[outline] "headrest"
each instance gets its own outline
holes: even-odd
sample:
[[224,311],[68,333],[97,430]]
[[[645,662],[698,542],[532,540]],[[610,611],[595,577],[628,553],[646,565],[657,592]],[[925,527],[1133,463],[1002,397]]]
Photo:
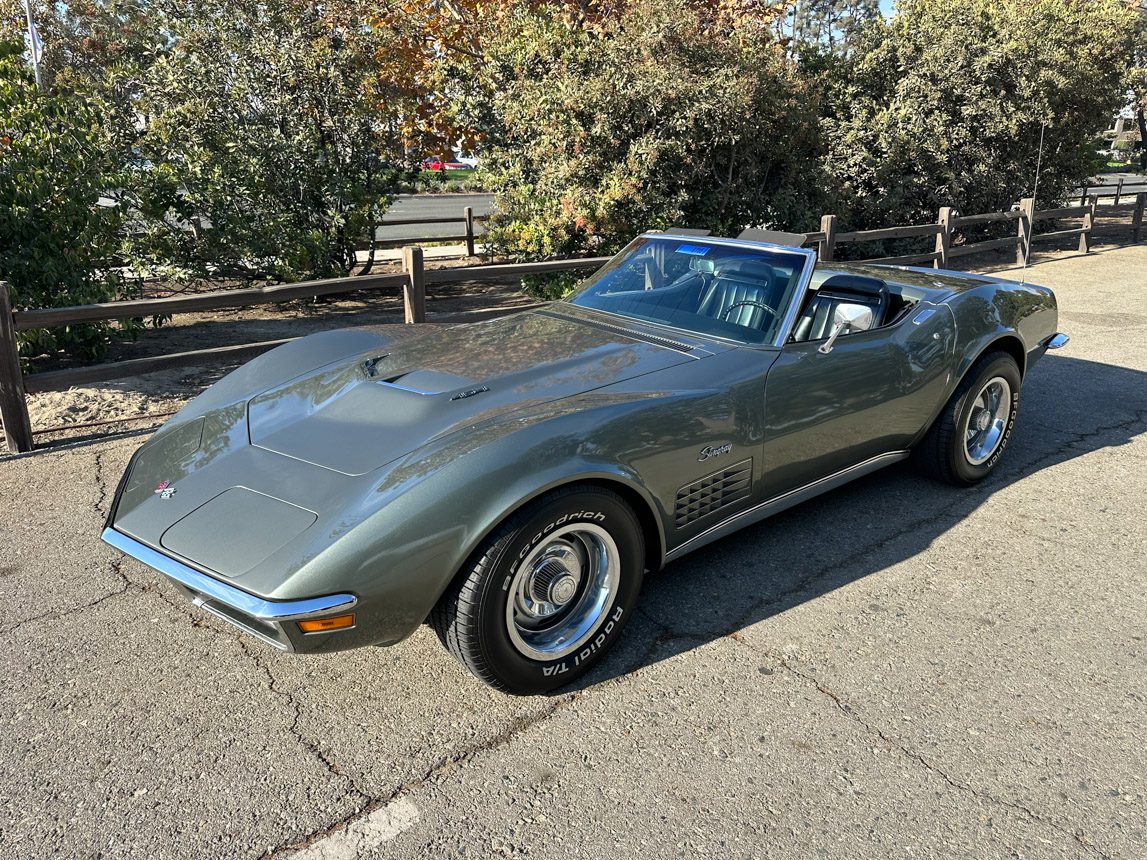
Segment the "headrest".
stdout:
[[742,258],[727,261],[721,264],[716,273],[717,277],[731,277],[741,279],[749,279],[757,281],[766,286],[771,284],[775,276],[775,271],[771,265],[759,260]]
[[802,247],[807,240],[807,234],[801,233],[792,233],[751,227],[745,229],[738,235],[737,239],[762,242],[793,247]]
[[862,275],[838,273],[832,275],[815,286],[819,293],[836,292],[865,295],[879,298],[887,292],[887,286],[885,282],[877,278]]

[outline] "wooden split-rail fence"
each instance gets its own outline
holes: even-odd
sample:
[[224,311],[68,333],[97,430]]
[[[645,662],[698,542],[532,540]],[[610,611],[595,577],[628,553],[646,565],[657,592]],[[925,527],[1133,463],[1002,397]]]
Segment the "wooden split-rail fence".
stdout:
[[[244,307],[359,291],[402,290],[406,323],[427,322],[426,297],[428,286],[498,280],[525,276],[597,268],[609,258],[578,258],[538,262],[493,264],[426,270],[422,248],[411,242],[404,248],[402,273],[373,274],[253,288],[224,290],[162,298],[129,300],[61,308],[13,309],[9,284],[0,281],[0,420],[9,452],[27,452],[35,446],[25,397],[29,393],[58,390],[179,367],[246,360],[292,339],[230,345],[24,375],[17,352],[16,332],[104,321]],[[944,269],[960,256],[998,249],[1015,248],[1017,266],[1028,260],[1035,242],[1078,236],[1080,252],[1088,252],[1098,216],[1131,214],[1132,240],[1138,241],[1147,204],[1147,188],[1127,188],[1121,182],[1101,207],[1098,195],[1086,195],[1079,205],[1036,211],[1033,198],[1025,198],[1011,211],[964,215],[949,207],[941,207],[936,222],[859,231],[839,231],[837,215],[823,215],[820,230],[803,235],[803,244],[816,247],[820,261],[832,261],[848,244],[932,238],[932,251],[904,255],[869,258],[859,262],[894,264],[925,264]],[[1015,222],[1015,235],[974,242],[956,242],[971,227],[1001,222]],[[530,307],[522,305],[451,316],[435,316],[433,321],[446,323],[486,318]],[[465,225],[464,240],[470,257],[475,253],[474,217],[468,210],[458,221]],[[1066,219],[1079,219],[1080,226],[1037,233],[1036,227]]]

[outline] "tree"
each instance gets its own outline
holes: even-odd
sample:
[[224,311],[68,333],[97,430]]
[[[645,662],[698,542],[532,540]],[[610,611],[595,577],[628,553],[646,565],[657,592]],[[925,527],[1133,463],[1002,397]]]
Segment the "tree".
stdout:
[[488,180],[496,194],[497,217],[488,224],[487,239],[500,252],[516,258],[540,258],[592,251],[611,252],[644,229],[686,224],[734,234],[748,224],[809,225],[814,210],[815,99],[799,80],[768,25],[759,19],[728,19],[698,11],[684,0],[638,0],[616,18],[606,18],[592,27],[579,26],[555,9],[507,16],[484,43],[484,81],[491,100],[490,148],[484,153]]
[[[487,41],[501,39],[519,16],[531,16],[559,22],[570,32],[597,32],[614,24],[635,5],[635,0],[391,0],[381,0],[369,19],[380,37],[378,52],[378,90],[393,130],[401,140],[410,162],[427,154],[444,153],[458,142],[471,149],[489,134],[497,118],[492,115],[486,88]],[[727,29],[731,25],[772,27],[788,0],[689,0],[690,12],[709,25]],[[846,6],[869,5],[876,0],[817,0]]]
[[[105,301],[114,297],[116,280],[108,265],[116,246],[120,218],[116,210],[99,204],[102,192],[116,183],[101,145],[99,112],[92,103],[76,97],[47,93],[36,88],[20,41],[0,42],[0,278],[11,282],[17,307],[56,307]],[[86,324],[48,332],[19,332],[20,355],[29,356],[64,348],[89,357],[101,353],[107,327]]]
[[854,33],[880,16],[879,0],[793,0],[788,5],[786,12],[777,19],[781,34],[789,36],[796,51],[811,49],[836,53],[846,50]]
[[1147,173],[1147,0],[1140,0],[1127,85],[1131,95],[1131,107],[1139,130],[1138,154],[1141,171]]
[[286,280],[349,274],[355,262],[355,245],[367,239],[397,181],[392,144],[376,103],[375,33],[366,25],[366,4],[353,0],[316,4],[303,0],[86,0],[53,8],[59,40],[55,85],[93,93],[110,118],[104,143],[125,165],[125,177],[115,196],[132,215],[133,231],[125,240],[124,255],[140,272],[169,276]]
[[1042,128],[1045,141],[1038,192],[1042,201],[1060,200],[1093,170],[1093,140],[1121,104],[1133,13],[1121,0],[901,0],[894,19],[873,21],[860,35],[848,57],[834,65],[822,128],[828,149],[824,164],[835,205],[853,227],[933,219],[939,205],[954,205],[967,213],[999,210],[1032,193]]

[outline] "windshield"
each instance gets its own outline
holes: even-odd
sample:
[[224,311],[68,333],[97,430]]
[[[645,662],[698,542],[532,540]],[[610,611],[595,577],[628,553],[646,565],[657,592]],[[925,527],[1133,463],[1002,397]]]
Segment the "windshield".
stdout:
[[806,258],[802,253],[719,244],[702,238],[662,236],[642,236],[631,243],[566,300],[573,304],[699,333],[757,344],[773,343],[798,283]]

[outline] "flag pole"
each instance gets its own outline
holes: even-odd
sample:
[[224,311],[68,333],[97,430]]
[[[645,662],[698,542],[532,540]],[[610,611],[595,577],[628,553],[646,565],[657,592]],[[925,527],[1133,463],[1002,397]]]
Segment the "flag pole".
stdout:
[[39,63],[38,36],[34,23],[31,5],[31,0],[25,0],[25,7],[27,20],[29,39],[30,51],[33,67],[36,86],[40,89],[43,88]]

